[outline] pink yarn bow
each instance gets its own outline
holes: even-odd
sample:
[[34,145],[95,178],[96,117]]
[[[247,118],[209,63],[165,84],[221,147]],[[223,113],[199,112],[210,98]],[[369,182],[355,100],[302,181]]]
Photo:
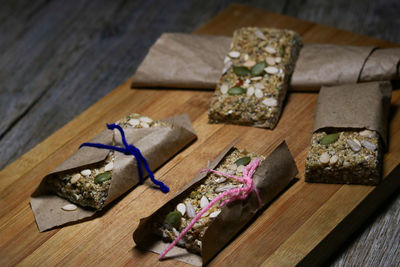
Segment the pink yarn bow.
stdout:
[[178,236],[161,254],[158,259],[160,260],[179,242],[188,231],[201,217],[207,211],[220,200],[226,197],[228,197],[221,202],[220,207],[221,207],[237,199],[246,199],[253,190],[257,197],[260,208],[262,205],[261,199],[257,189],[253,184],[253,180],[252,178],[256,169],[261,161],[260,159],[256,158],[244,168],[243,173],[243,177],[238,177],[234,176],[214,170],[210,169],[205,169],[200,172],[212,172],[225,177],[237,180],[243,183],[245,185],[242,187],[234,188],[226,191],[216,197],[194,217],[190,223]]

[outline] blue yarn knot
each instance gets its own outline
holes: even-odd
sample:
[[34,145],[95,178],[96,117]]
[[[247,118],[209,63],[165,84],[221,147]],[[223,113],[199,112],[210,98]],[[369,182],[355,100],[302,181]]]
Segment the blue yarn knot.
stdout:
[[137,162],[140,185],[144,182],[142,166],[143,165],[153,183],[156,184],[163,193],[169,193],[169,188],[165,184],[160,181],[156,180],[153,173],[150,168],[147,161],[141,153],[139,149],[132,145],[127,143],[125,136],[124,130],[118,125],[114,124],[107,124],[107,127],[110,131],[115,129],[119,130],[124,147],[120,147],[107,145],[99,143],[85,143],[81,144],[79,148],[84,147],[92,147],[117,151],[125,154],[126,155],[131,155],[135,157]]

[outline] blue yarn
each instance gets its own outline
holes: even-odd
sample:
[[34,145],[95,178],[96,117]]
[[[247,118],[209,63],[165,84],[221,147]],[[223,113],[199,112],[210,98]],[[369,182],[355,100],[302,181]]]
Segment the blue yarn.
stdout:
[[84,147],[94,147],[96,148],[114,150],[125,154],[126,155],[132,155],[136,158],[138,167],[139,180],[141,184],[144,182],[143,175],[142,165],[143,165],[153,183],[156,184],[163,193],[169,193],[169,188],[165,184],[160,181],[156,180],[153,173],[150,168],[146,159],[144,158],[139,149],[132,145],[128,144],[125,138],[125,134],[123,130],[119,125],[111,124],[107,124],[107,128],[111,130],[115,129],[119,130],[124,147],[119,147],[107,145],[99,143],[85,143],[81,144],[79,148]]

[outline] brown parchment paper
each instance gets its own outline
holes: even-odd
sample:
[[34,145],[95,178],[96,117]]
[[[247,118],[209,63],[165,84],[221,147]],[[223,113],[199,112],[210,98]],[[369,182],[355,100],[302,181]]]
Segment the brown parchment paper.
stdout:
[[[224,65],[223,60],[227,54],[232,37],[199,35],[178,33],[164,33],[151,48],[145,59],[138,68],[133,77],[132,87],[161,87],[199,89],[210,89],[214,90]],[[399,67],[400,63],[400,48],[375,49],[371,46],[350,46],[327,44],[305,44],[300,52],[290,83],[290,91],[318,91],[321,86],[328,86],[360,82],[400,79]]]
[[221,36],[199,35],[194,35],[175,33],[164,33],[150,49],[147,55],[134,75],[134,86],[145,87],[163,87],[186,88],[213,88],[222,71],[224,57],[229,48],[231,38]]
[[392,88],[391,83],[387,81],[382,82],[374,82],[355,84],[349,84],[340,86],[328,87],[322,87],[319,93],[315,111],[314,132],[320,130],[336,128],[347,129],[367,129],[377,131],[380,135],[385,144],[387,144],[387,130],[388,118]]
[[[222,208],[220,215],[213,221],[207,229],[203,237],[202,244],[202,256],[189,252],[185,249],[176,246],[168,253],[166,258],[173,258],[193,265],[200,266],[207,263],[234,238],[237,233],[253,218],[259,209],[258,203],[256,195],[253,192],[246,200],[237,200],[228,204]],[[285,142],[282,142],[261,164],[257,169],[253,178],[262,200],[262,207],[264,207],[280,193],[290,182],[295,177],[298,172],[296,165]],[[152,227],[153,223],[162,221],[167,213],[175,208],[178,203],[193,190],[194,187],[198,186],[207,175],[206,173],[200,173],[172,199],[155,212],[149,217],[141,219],[138,227],[133,234],[133,239],[138,247],[147,250],[160,254],[170,244],[164,242],[157,236],[152,233]],[[214,169],[234,145],[233,143],[215,159],[208,167]]]
[[[74,211],[64,211],[60,208],[71,202],[54,194],[46,181],[50,176],[63,172],[87,167],[94,163],[98,163],[105,160],[109,151],[90,147],[83,147],[75,153],[50,173],[44,177],[42,181],[31,197],[30,203],[40,232],[71,222],[77,221],[93,216],[97,211],[93,209],[89,209],[80,207]],[[133,128],[124,129],[127,142],[135,145],[147,160],[151,169],[153,170],[159,167],[196,138],[196,134],[191,125],[188,115],[179,115],[163,120],[170,122],[173,126],[163,127],[141,128],[137,129]],[[130,155],[124,155],[123,153],[115,152],[115,157],[111,183],[106,200],[103,207],[107,205],[127,191],[139,182],[136,159]],[[113,132],[107,129],[90,141],[111,145],[113,138]],[[118,145],[122,145],[121,138],[119,134],[114,137]]]

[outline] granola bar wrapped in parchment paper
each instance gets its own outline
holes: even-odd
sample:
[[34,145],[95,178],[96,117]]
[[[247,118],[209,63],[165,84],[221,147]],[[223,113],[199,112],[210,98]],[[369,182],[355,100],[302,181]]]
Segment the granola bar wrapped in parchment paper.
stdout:
[[[232,37],[199,35],[178,33],[164,33],[150,49],[144,60],[138,68],[133,77],[132,87],[154,87],[214,89],[220,77],[225,64],[223,59],[228,52]],[[301,50],[290,83],[289,89],[293,91],[300,91],[305,90],[318,91],[322,85],[328,86],[359,82],[394,80],[400,79],[400,48],[377,48],[370,46],[356,46],[325,44],[305,44]]]
[[391,94],[391,83],[387,82],[373,82],[358,84],[351,84],[332,87],[323,87],[320,91],[315,113],[314,130],[312,137],[311,146],[306,161],[305,179],[309,182],[357,184],[376,185],[380,183],[384,149],[387,144],[387,131]]
[[[139,177],[137,161],[132,155],[125,155],[124,153],[91,147],[82,147],[54,170],[43,178],[40,184],[31,197],[30,203],[40,232],[68,223],[81,220],[90,217],[140,182]],[[196,134],[187,115],[180,115],[154,122],[146,117],[135,118],[128,117],[117,122],[124,130],[127,142],[138,148],[148,163],[151,170],[155,170],[167,161],[186,146],[196,139]],[[91,143],[122,146],[121,136],[110,130],[105,130],[94,138]]]
[[[298,172],[295,163],[285,142],[282,142],[272,153],[265,157],[259,156],[262,160],[253,176],[253,181],[261,200],[259,204],[256,193],[252,192],[246,199],[234,201],[214,211],[203,216],[198,223],[202,233],[190,232],[186,242],[194,242],[194,244],[186,244],[187,249],[176,246],[170,250],[167,257],[199,266],[207,263],[234,238],[243,227],[255,216],[257,212],[264,207],[289,185]],[[197,197],[201,203],[207,195],[215,193],[203,191],[210,186],[210,180],[216,178],[206,173],[200,173],[172,199],[151,215],[141,220],[139,225],[133,234],[133,239],[139,248],[155,252],[159,254],[170,245],[161,239],[168,240],[168,236],[159,236],[159,224],[165,222],[167,214],[176,209],[181,210],[176,206],[189,198],[196,198],[196,193],[203,195]],[[255,157],[254,153],[235,150],[233,143],[215,159],[208,167],[212,169],[225,168],[225,164],[229,164],[233,153],[240,157],[244,152],[249,158]],[[220,192],[222,187],[235,186],[231,184],[223,186],[219,184],[215,192]],[[197,212],[196,204],[192,203],[196,211],[186,209],[186,213]],[[235,163],[243,165],[243,157]],[[205,221],[205,226],[200,226]],[[217,179],[215,183],[221,183]],[[198,205],[204,206],[204,202]]]

